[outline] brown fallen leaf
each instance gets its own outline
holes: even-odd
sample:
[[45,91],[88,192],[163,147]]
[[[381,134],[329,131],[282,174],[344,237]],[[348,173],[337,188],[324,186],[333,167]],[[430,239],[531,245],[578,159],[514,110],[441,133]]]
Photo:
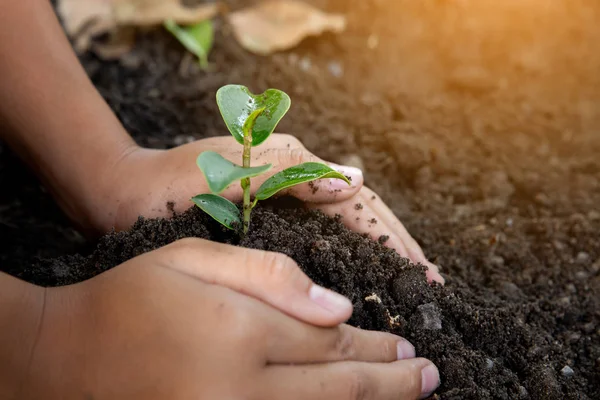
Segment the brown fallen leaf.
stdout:
[[[180,24],[192,24],[214,17],[219,11],[219,4],[215,2],[191,7],[182,6],[181,0],[59,0],[57,8],[66,32],[74,41],[75,51],[82,52],[91,48],[100,49],[100,53],[108,55],[113,58],[123,54],[130,50],[133,45],[130,34],[123,34],[118,31],[124,27],[129,28],[133,26],[148,26],[161,25],[166,19],[171,19]],[[107,43],[92,45],[92,38],[107,33],[112,34]]]
[[107,60],[115,60],[119,59],[124,55],[130,52],[133,48],[135,44],[135,28],[131,27],[121,27],[110,33],[109,38],[105,41],[93,41],[90,46],[91,50],[102,59]]
[[182,5],[181,0],[113,0],[114,8],[114,16],[117,24],[122,25],[149,26],[162,24],[166,20],[171,19],[180,24],[185,25],[197,23],[212,18],[218,13],[219,9],[218,3],[214,3],[202,4],[195,7],[187,7]]
[[59,0],[57,7],[58,13],[62,20],[63,25],[66,32],[74,41],[74,46],[77,52],[81,52],[87,50],[91,44],[91,38],[114,29],[116,24],[112,15],[112,0]]
[[228,19],[233,29],[235,37],[244,48],[251,52],[262,55],[267,55],[277,51],[289,49],[295,46],[308,36],[315,36],[327,31],[338,33],[344,31],[346,24],[345,16],[325,13],[303,2],[294,0],[270,0],[248,8],[229,14]]

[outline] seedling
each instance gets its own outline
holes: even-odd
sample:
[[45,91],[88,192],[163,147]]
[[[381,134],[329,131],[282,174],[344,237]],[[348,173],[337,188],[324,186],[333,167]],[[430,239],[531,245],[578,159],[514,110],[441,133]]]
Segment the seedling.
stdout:
[[[251,212],[259,200],[267,199],[284,189],[304,183],[324,178],[342,179],[350,185],[348,178],[324,164],[315,162],[308,162],[285,169],[266,180],[257,190],[252,201],[251,196],[251,178],[265,173],[271,169],[272,165],[251,166],[251,148],[264,143],[289,109],[291,101],[288,95],[280,90],[270,89],[259,95],[254,95],[246,87],[239,85],[228,85],[218,89],[216,97],[218,106],[228,129],[237,142],[243,146],[242,161],[241,166],[229,161],[216,152],[208,151],[202,152],[197,159],[197,164],[206,178],[211,194],[200,194],[191,199],[196,205],[225,227],[234,230],[241,230],[245,234],[249,230]],[[230,201],[218,195],[235,181],[240,181],[243,192],[243,209],[241,214],[237,206]]]
[[207,20],[191,26],[181,27],[172,20],[166,20],[164,23],[165,28],[175,36],[186,49],[197,56],[199,60],[200,67],[205,70],[208,66],[208,55],[213,46],[214,32],[213,25],[211,20]]

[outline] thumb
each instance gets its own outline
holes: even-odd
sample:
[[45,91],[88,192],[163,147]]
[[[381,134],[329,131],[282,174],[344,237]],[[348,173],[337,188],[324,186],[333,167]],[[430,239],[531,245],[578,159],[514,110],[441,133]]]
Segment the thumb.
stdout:
[[350,185],[341,179],[333,178],[320,179],[292,187],[281,192],[282,195],[287,195],[295,197],[302,201],[319,204],[335,203],[346,200],[354,196],[359,192],[363,185],[364,180],[362,171],[357,168],[330,163],[325,162],[314,155],[304,148],[297,148],[293,149],[279,149],[275,152],[270,154],[269,158],[276,157],[267,161],[275,165],[274,173],[307,162],[319,162],[327,164],[333,169],[343,175],[350,181]]
[[348,319],[352,313],[352,303],[345,297],[313,283],[291,258],[283,254],[238,247],[195,238],[186,238],[157,250],[165,258],[165,262],[168,266],[208,283],[220,285],[260,300],[295,318],[314,325],[326,327],[336,326]]

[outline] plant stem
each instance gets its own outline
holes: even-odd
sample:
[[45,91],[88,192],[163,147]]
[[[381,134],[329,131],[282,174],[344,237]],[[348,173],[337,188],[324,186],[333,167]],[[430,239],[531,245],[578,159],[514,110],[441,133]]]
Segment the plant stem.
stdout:
[[[250,200],[250,178],[245,178],[241,180],[241,186],[243,190],[243,234],[245,235],[248,231],[250,223],[250,216],[252,208]],[[253,123],[252,126],[248,127],[250,129],[244,129],[243,160],[243,168],[250,168],[250,162],[252,142],[252,133]]]
[[[262,114],[265,109],[264,107],[255,110],[249,115],[243,125],[243,168],[250,168],[251,149],[252,145],[253,137],[252,135],[254,126],[257,118]],[[256,203],[256,200],[252,205],[250,199],[250,178],[245,178],[241,180],[241,186],[243,190],[243,234],[245,235],[248,231],[250,224],[250,217],[252,209]]]

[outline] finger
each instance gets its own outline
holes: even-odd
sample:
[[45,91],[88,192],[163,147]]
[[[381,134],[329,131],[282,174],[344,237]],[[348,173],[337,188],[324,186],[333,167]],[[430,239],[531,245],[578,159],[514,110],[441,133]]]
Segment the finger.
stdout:
[[[318,162],[327,164],[333,169],[345,176],[350,181],[350,185],[341,179],[333,178],[320,179],[297,185],[279,192],[278,196],[286,195],[295,197],[302,201],[318,203],[332,203],[345,200],[357,194],[363,184],[363,178],[362,171],[353,167],[339,165],[325,162],[301,147],[279,148],[272,147],[260,152],[253,157],[252,166],[272,164],[273,168],[264,174],[251,179],[251,191],[253,195],[266,180],[277,173],[294,166],[308,162]],[[242,197],[242,191],[239,185],[233,184],[221,194],[232,201],[239,201]]]
[[291,400],[300,399],[305,400],[318,399],[341,400],[366,399],[379,400],[410,400],[428,397],[440,384],[438,369],[428,360],[421,358],[414,358],[385,364],[375,363],[343,362],[324,364],[289,366],[268,366],[265,372],[266,383],[261,388],[265,391],[260,398],[269,399],[278,399],[282,397]]
[[347,320],[352,312],[352,304],[347,298],[313,283],[291,258],[283,254],[242,248],[194,238],[189,238],[178,241],[159,250],[166,265],[207,282],[224,286],[262,301],[293,317],[317,326],[335,326]]
[[317,363],[339,361],[388,362],[415,357],[415,350],[412,344],[405,339],[389,333],[363,330],[343,324],[333,328],[320,328],[297,321],[293,321],[274,328],[267,342],[266,362],[272,364],[307,363]]
[[360,233],[366,233],[374,240],[378,240],[382,237],[387,237],[385,245],[396,250],[401,256],[406,257],[417,263],[421,263],[427,267],[427,275],[428,281],[436,281],[443,284],[445,279],[439,274],[439,268],[426,259],[421,248],[394,214],[376,194],[367,187],[363,187],[358,195],[345,201],[329,205],[317,205],[311,204],[310,207],[316,208],[331,216],[338,214],[345,216],[341,221],[350,229]]
[[335,178],[330,178],[320,179],[295,186],[281,192],[281,195],[289,195],[305,202],[323,204],[332,204],[344,201],[353,197],[358,193],[363,186],[364,180],[363,175],[361,170],[353,167],[334,164],[332,163],[325,163],[330,167],[347,178],[350,184],[341,179]]

